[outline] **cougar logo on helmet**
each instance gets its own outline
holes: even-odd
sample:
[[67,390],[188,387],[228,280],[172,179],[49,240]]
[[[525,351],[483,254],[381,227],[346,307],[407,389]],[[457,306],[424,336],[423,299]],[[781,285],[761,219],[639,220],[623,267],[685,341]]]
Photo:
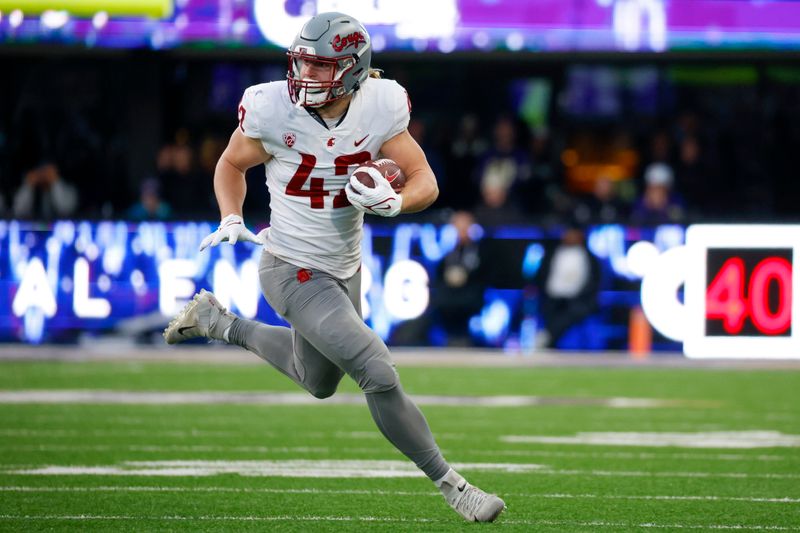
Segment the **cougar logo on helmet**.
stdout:
[[334,37],[331,43],[332,48],[337,52],[340,52],[344,49],[352,46],[357,49],[360,44],[366,43],[366,39],[361,32],[356,31],[348,35],[342,36],[338,34]]

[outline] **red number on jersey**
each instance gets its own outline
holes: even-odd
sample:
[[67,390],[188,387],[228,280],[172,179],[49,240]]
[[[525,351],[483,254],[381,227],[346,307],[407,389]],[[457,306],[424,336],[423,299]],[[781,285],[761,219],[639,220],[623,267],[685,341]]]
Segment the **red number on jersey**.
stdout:
[[335,166],[335,175],[345,175],[349,174],[349,167],[352,166],[361,164],[371,160],[371,154],[367,150],[353,154],[342,155],[336,158],[334,162]]
[[[301,153],[301,164],[287,185],[285,193],[292,196],[309,197],[312,209],[322,209],[324,205],[324,197],[330,195],[330,191],[324,191],[324,178],[310,177],[310,189],[303,189],[316,163],[316,157],[310,154]],[[371,160],[371,153],[363,151],[358,153],[339,156],[334,160],[335,170],[335,175],[348,175],[349,167]],[[342,208],[350,205],[343,189],[338,191],[333,200],[333,208]]]
[[310,189],[304,191],[303,187],[308,179],[316,163],[316,156],[301,153],[302,160],[300,165],[295,173],[287,185],[285,192],[289,196],[310,197],[310,204],[312,209],[322,209],[324,205],[323,197],[329,195],[329,192],[324,190],[324,178],[310,178]]
[[747,315],[747,303],[744,297],[744,282],[745,272],[744,261],[740,258],[736,257],[727,260],[709,286],[706,295],[706,314],[708,319],[722,319],[725,331],[730,334],[735,334],[741,331]]
[[[343,155],[336,158],[334,162],[335,164],[335,175],[348,175],[350,172],[350,166],[358,165],[371,160],[371,153],[364,151],[353,154]],[[351,205],[346,196],[344,189],[341,189],[333,201],[333,207],[336,208],[345,207]]]

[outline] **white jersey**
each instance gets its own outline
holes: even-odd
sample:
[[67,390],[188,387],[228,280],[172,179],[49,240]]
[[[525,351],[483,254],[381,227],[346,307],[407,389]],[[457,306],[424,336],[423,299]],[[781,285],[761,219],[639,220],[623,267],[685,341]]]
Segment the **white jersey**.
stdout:
[[405,90],[393,80],[368,78],[354,94],[346,115],[339,125],[327,129],[304,109],[291,103],[285,81],[266,83],[250,87],[244,93],[239,110],[240,128],[246,136],[260,140],[264,148],[272,157],[265,165],[267,184],[270,194],[271,219],[265,248],[279,258],[301,267],[319,269],[345,280],[356,273],[361,263],[361,246],[363,214],[351,206],[347,200],[344,190],[351,174],[360,163],[377,158],[381,146],[388,140],[405,130],[409,121],[410,105]]

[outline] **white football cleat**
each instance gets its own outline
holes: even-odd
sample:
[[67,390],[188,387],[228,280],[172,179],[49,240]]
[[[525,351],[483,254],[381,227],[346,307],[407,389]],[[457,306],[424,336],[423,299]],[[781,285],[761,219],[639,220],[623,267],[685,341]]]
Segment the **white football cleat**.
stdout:
[[466,520],[472,522],[493,522],[506,507],[504,501],[494,494],[488,494],[482,490],[468,483],[464,478],[451,469],[443,480],[440,489],[443,493],[448,504]]
[[168,344],[174,344],[198,337],[205,337],[224,341],[224,332],[238,317],[221,305],[212,293],[202,289],[175,317],[164,331],[163,336]]

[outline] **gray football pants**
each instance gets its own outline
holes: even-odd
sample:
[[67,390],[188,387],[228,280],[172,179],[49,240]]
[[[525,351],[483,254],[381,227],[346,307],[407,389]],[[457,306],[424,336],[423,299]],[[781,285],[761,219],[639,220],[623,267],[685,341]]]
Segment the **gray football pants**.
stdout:
[[243,347],[262,358],[317,398],[325,398],[334,394],[344,374],[350,375],[364,392],[373,419],[384,436],[399,450],[410,459],[432,480],[440,479],[449,469],[436,444],[424,416],[402,389],[388,349],[379,336],[365,324],[361,316],[360,272],[345,282],[319,270],[302,269],[284,261],[265,251],[260,261],[259,272],[262,291],[269,305],[291,324],[291,328],[267,325],[253,320],[241,319],[234,321],[229,332],[229,342]]

